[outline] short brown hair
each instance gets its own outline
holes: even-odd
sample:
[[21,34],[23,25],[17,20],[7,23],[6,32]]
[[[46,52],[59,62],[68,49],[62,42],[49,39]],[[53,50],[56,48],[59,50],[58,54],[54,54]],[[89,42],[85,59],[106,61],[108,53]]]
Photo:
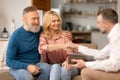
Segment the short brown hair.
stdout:
[[23,11],[23,15],[24,15],[29,12],[35,11],[39,10],[34,6],[30,6],[26,7]]
[[97,16],[102,15],[103,19],[106,20],[107,20],[114,24],[118,23],[118,15],[116,11],[112,9],[108,8],[109,9],[103,9],[102,11],[98,12]]

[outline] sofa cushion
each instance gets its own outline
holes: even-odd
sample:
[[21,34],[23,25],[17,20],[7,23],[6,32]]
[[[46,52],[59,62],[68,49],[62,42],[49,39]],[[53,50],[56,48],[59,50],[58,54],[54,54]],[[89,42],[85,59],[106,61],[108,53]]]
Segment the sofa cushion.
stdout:
[[10,72],[0,72],[0,80],[16,80],[8,73]]
[[75,76],[71,79],[74,80],[81,80],[81,76],[79,75],[77,76]]
[[[0,72],[0,80],[16,80],[8,73],[10,72]],[[80,75],[73,77],[72,80],[81,80],[81,79]],[[38,80],[38,77],[34,77],[34,80]]]
[[[0,72],[0,80],[15,80],[10,74],[9,72]],[[38,80],[38,77],[34,77],[34,80]]]

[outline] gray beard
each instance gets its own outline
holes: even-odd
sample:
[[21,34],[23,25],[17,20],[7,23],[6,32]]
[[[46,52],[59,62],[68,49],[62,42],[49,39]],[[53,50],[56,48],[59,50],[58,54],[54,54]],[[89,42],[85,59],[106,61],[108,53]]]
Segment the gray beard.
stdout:
[[37,30],[36,27],[30,26],[32,25],[27,25],[29,29],[29,31],[34,32],[32,33],[36,33],[39,32],[40,28],[41,27],[37,27]]

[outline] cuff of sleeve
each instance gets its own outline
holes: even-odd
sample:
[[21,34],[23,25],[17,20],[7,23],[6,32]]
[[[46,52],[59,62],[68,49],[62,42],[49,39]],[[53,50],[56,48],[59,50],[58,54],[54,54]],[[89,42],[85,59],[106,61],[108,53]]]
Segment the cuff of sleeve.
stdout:
[[93,67],[95,63],[96,62],[92,61],[90,62],[86,62],[85,64],[87,68],[93,68]]
[[25,64],[23,68],[27,70],[28,64]]
[[84,52],[82,51],[86,50],[87,47],[85,46],[78,46],[78,52]]
[[44,46],[44,49],[47,50],[48,49],[48,45]]
[[44,45],[41,50],[41,52],[44,51],[46,52],[48,49],[48,45]]

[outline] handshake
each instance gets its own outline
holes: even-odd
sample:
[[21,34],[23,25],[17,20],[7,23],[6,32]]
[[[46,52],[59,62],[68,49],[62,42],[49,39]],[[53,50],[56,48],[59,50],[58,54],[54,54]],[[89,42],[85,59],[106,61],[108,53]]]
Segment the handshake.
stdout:
[[65,43],[55,44],[50,44],[46,47],[48,47],[48,51],[50,51],[62,49],[66,50],[68,53],[70,51],[71,52],[75,51],[76,49],[77,51],[78,45],[71,42],[67,42],[69,43]]
[[62,45],[64,45],[64,48],[63,49],[67,50],[65,51],[74,52],[78,52],[78,46],[80,45],[70,42],[67,43]]

